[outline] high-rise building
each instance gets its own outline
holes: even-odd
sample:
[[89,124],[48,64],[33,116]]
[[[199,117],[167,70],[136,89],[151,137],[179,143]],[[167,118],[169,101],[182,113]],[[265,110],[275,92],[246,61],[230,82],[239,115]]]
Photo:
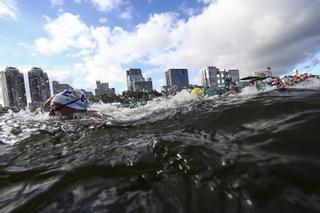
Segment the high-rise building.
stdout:
[[183,88],[187,88],[189,85],[188,70],[186,69],[169,69],[169,70],[165,72],[166,78],[166,82],[168,87],[171,88],[175,87],[178,91],[182,90]]
[[19,109],[24,108],[27,106],[26,90],[25,88],[24,77],[22,73],[20,73],[18,69],[13,67],[7,67],[5,70],[0,72],[0,87],[3,99],[3,106],[6,107],[10,107]]
[[128,91],[133,91],[131,92],[135,91],[135,85],[134,87],[135,82],[140,81],[144,80],[143,79],[143,77],[141,69],[137,68],[130,68],[130,69],[126,71],[127,81],[127,87]]
[[111,96],[115,94],[115,89],[113,88],[109,88],[109,84],[107,83],[101,83],[101,81],[96,81],[96,84],[97,88],[95,90],[95,94],[98,96],[104,95]]
[[240,79],[239,70],[219,70],[217,67],[213,66],[209,66],[204,68],[203,67],[200,71],[201,77],[201,82],[202,86],[207,87],[224,87],[225,81],[228,78],[238,83],[240,82]]
[[43,102],[47,100],[51,96],[50,91],[50,86],[48,77],[47,73],[42,70],[41,68],[33,67],[28,73],[29,84],[30,90],[31,99],[31,103],[35,105],[39,105]]
[[213,66],[210,66],[200,69],[201,78],[201,82],[202,86],[207,87],[214,87],[218,86],[217,80],[218,76],[219,70],[217,67]]
[[235,69],[233,70],[228,70],[224,72],[226,72],[226,76],[233,81],[237,82],[238,84],[240,81],[240,74],[239,70]]
[[126,71],[127,79],[127,85],[128,91],[135,92],[150,92],[153,90],[152,83],[152,79],[150,78],[147,79],[147,81],[145,81],[144,77],[143,77],[141,69],[137,68],[130,68],[130,69]]
[[153,89],[152,80],[151,78],[148,78],[146,82],[144,79],[142,81],[138,81],[134,83],[134,91],[139,92],[152,92]]
[[60,84],[59,81],[52,81],[53,93],[54,94],[56,94],[62,92],[66,89],[74,89],[68,84]]

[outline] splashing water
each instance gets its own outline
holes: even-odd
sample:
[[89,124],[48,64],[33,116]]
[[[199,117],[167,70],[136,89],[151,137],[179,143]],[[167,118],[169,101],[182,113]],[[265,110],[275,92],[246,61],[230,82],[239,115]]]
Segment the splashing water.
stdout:
[[184,90],[169,98],[160,98],[154,99],[146,104],[135,108],[123,108],[115,106],[111,104],[94,104],[91,108],[103,114],[107,114],[111,116],[118,121],[133,121],[138,120],[156,113],[157,114],[164,113],[167,111],[176,109],[180,107],[188,107],[191,103],[197,99],[194,95],[191,95],[188,91]]
[[[217,106],[221,104],[233,104],[243,102],[255,97],[262,93],[271,91],[277,88],[268,86],[263,90],[259,90],[255,87],[244,87],[239,95],[231,95],[231,98],[222,100],[216,97],[197,97],[191,94],[186,90],[181,91],[174,96],[167,98],[157,98],[147,102],[147,104],[133,108],[129,108],[121,107],[110,104],[99,103],[91,105],[90,110],[95,110],[99,113],[111,116],[114,122],[132,122],[142,120],[151,115],[158,115],[145,120],[154,122],[172,116],[180,110],[188,111],[192,109],[194,102],[206,100],[211,100],[215,101]],[[26,138],[30,137],[30,135],[43,130],[50,130],[51,126],[56,126],[63,125],[63,122],[50,118],[47,113],[40,113],[42,112],[33,113],[28,110],[22,110],[17,113],[10,111],[0,117],[0,135],[2,139],[0,141],[4,143],[13,144]],[[320,79],[311,79],[307,81],[293,86],[293,88],[308,89],[320,89]]]

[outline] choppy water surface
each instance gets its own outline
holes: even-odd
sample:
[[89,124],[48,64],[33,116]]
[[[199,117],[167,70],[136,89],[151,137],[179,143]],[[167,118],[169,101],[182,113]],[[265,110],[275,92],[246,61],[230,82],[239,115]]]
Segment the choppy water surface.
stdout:
[[65,121],[49,119],[47,115],[24,112],[4,114],[0,118],[0,204],[1,212],[19,211],[68,212],[230,212],[320,212],[320,206],[320,90],[314,84],[308,87],[290,89],[286,91],[271,90],[260,94],[249,90],[240,95],[224,99],[198,98],[184,92],[168,99],[157,99],[144,106],[132,109],[119,108],[109,105],[96,105],[92,107],[110,115],[112,119],[106,122],[91,120],[79,120]]

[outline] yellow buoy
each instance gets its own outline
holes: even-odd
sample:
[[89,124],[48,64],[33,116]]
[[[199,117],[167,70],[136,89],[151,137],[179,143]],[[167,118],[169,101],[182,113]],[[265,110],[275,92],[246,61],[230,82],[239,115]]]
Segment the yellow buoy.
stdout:
[[194,88],[191,92],[191,94],[198,96],[202,96],[202,89],[200,88]]

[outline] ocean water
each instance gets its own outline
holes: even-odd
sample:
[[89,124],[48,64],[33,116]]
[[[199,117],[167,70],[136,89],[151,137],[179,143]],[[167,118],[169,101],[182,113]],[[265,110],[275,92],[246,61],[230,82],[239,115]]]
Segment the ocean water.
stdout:
[[155,99],[146,105],[135,108],[118,108],[109,104],[96,104],[91,108],[111,116],[107,121],[88,119],[67,120],[51,119],[45,114],[34,114],[27,111],[5,114],[0,117],[0,212],[7,212],[247,212],[320,212],[320,80],[314,80],[283,91],[271,89],[260,93],[253,88],[245,88],[241,94],[220,99],[213,97],[198,98],[184,91],[172,97]]

